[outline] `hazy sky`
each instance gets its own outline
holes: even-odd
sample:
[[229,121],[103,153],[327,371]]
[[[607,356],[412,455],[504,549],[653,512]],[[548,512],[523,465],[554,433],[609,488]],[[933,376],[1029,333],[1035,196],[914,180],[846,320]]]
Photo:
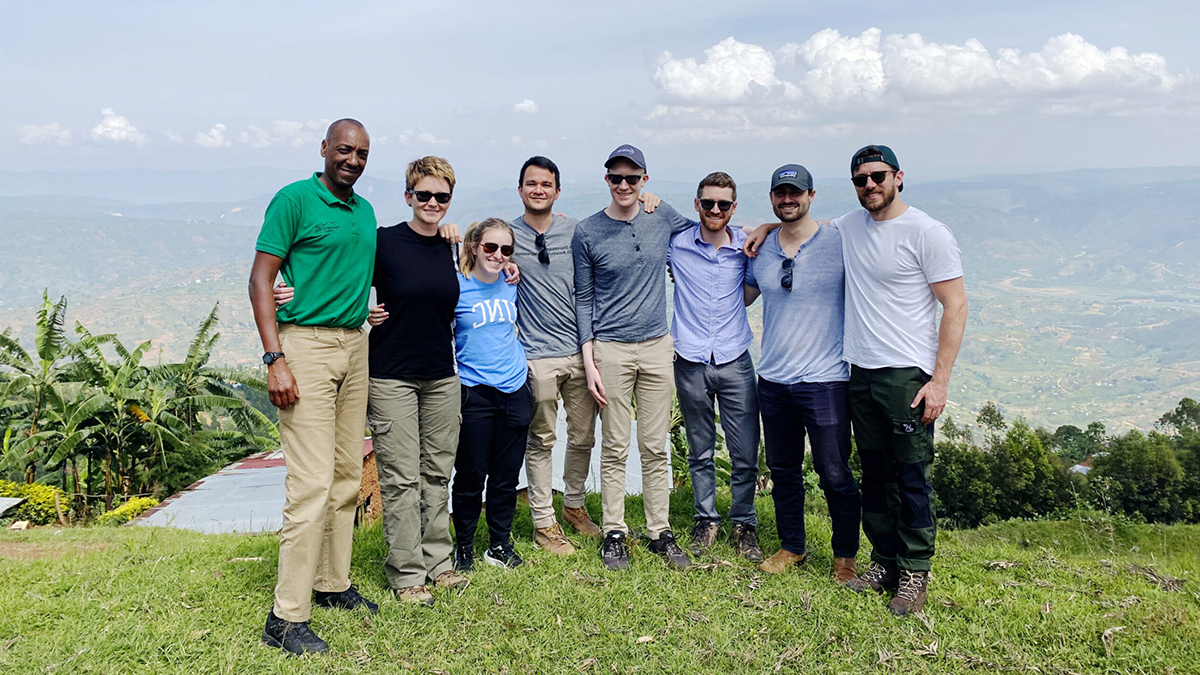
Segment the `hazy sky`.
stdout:
[[631,141],[645,149],[652,177],[690,181],[712,170],[725,169],[741,180],[764,180],[775,165],[800,161],[821,178],[844,175],[851,152],[867,143],[887,143],[896,150],[909,179],[1077,168],[1200,164],[1200,9],[1195,1],[1163,2],[771,2],[318,2],[1,2],[0,7],[0,163],[11,170],[58,170],[130,167],[215,169],[267,165],[306,171],[318,168],[317,142],[329,120],[349,115],[364,122],[373,138],[369,172],[394,173],[418,155],[439,154],[451,160],[463,181],[484,184],[515,183],[518,164],[533,153],[558,160],[567,181],[600,178],[604,158],[615,145]]

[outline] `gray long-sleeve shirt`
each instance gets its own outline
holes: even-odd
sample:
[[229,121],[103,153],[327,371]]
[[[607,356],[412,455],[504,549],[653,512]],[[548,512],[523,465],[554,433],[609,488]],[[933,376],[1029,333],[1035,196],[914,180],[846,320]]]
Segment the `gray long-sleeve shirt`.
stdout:
[[664,202],[650,215],[640,210],[632,221],[619,221],[608,216],[603,210],[579,222],[576,228],[573,243],[575,278],[576,313],[580,344],[592,340],[631,343],[662,337],[669,332],[666,314],[665,272],[670,236],[695,225]]

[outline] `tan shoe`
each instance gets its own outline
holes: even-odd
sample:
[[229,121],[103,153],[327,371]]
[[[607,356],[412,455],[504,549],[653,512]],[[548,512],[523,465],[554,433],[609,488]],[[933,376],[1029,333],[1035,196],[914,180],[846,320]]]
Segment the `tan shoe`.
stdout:
[[845,558],[838,557],[834,559],[833,576],[833,580],[837,585],[848,588],[856,592],[863,592],[869,589],[869,585],[858,577],[856,567],[856,559],[851,557]]
[[793,566],[803,563],[811,556],[807,550],[799,555],[785,549],[780,549],[777,553],[759,564],[758,568],[762,571],[773,574],[781,573]]
[[430,606],[434,605],[435,601],[432,595],[424,585],[417,585],[400,588],[394,591],[396,597],[399,601]]
[[452,570],[447,570],[438,575],[434,581],[434,585],[438,588],[452,590],[463,590],[470,584],[469,579],[460,575],[456,572]]
[[563,519],[576,530],[579,534],[598,539],[602,538],[603,534],[598,526],[592,521],[588,512],[585,507],[575,508],[563,507]]
[[534,544],[554,555],[566,556],[575,553],[575,548],[566,537],[561,527],[557,522],[552,525],[534,530]]

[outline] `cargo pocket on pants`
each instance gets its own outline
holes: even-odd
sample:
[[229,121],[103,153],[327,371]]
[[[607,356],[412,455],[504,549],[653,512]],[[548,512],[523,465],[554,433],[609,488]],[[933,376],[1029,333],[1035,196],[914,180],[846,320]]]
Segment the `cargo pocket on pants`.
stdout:
[[906,418],[892,421],[894,444],[896,460],[901,463],[912,464],[931,461],[934,454],[934,444],[927,428],[919,419]]

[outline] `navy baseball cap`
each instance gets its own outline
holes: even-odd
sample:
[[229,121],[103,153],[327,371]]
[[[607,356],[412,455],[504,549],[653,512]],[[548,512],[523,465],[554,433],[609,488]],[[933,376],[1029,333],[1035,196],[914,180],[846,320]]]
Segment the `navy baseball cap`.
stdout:
[[647,169],[645,158],[641,150],[634,146],[629,144],[623,144],[611,152],[608,160],[604,163],[605,168],[610,168],[610,166],[616,159],[625,159],[631,161],[643,170]]
[[803,191],[809,191],[813,189],[813,181],[810,173],[804,166],[797,164],[788,164],[777,168],[772,175],[770,190],[774,191],[779,185],[788,185],[793,186]]
[[[850,168],[852,175],[857,167],[865,163],[878,162],[882,162],[888,164],[896,171],[900,171],[900,167],[894,151],[886,145],[869,145],[860,149],[853,155]],[[898,190],[903,192],[903,184],[901,183]]]

